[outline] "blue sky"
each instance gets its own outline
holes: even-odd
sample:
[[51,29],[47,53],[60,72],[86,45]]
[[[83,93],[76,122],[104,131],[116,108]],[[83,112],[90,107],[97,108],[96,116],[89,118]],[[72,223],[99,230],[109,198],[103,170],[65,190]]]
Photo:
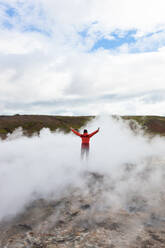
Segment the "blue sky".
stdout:
[[8,3],[0,2],[0,8],[3,13],[3,17],[0,17],[0,22],[1,22],[4,29],[17,30],[18,28],[20,32],[34,32],[39,33],[46,36],[50,36],[51,34],[50,29],[48,26],[47,28],[40,26],[42,25],[39,24],[44,23],[45,19],[44,12],[42,9],[43,8],[39,8],[37,13],[38,21],[37,23],[32,21],[27,21],[28,17],[28,16],[33,15],[34,10],[35,12],[35,7],[32,3],[28,6],[24,5],[23,3],[17,2],[14,7]]
[[16,9],[8,7],[7,6],[6,12],[5,10],[6,14],[10,17],[13,17],[17,15],[17,13]]
[[126,43],[128,44],[133,43],[136,41],[134,37],[135,33],[136,35],[136,30],[131,30],[127,32],[121,37],[117,32],[113,32],[109,34],[109,35],[113,37],[112,39],[108,39],[102,38],[97,41],[96,42],[92,48],[91,51],[94,51],[100,48],[102,48],[108,50],[112,50],[117,48]]
[[[138,38],[136,35],[138,30],[134,29],[129,29],[131,30],[124,30],[126,31],[119,30],[113,31],[107,35],[109,36],[108,38],[100,33],[102,32],[97,32],[95,36],[95,39],[93,45],[89,50],[89,52],[94,52],[100,49],[108,50],[112,52],[115,51],[116,53],[117,49],[120,49],[123,45],[127,45],[128,48],[130,48],[129,51],[131,53],[152,52],[156,51],[160,48],[165,45],[165,39],[164,35],[162,41],[156,41],[156,40],[152,42],[152,45],[148,46],[147,41],[148,40],[150,40],[156,35],[164,33],[164,30],[159,30],[154,32],[150,32]],[[88,29],[84,29],[83,31],[79,32],[79,34],[82,38],[83,42],[84,42],[91,37],[90,36],[89,32],[90,28]],[[144,45],[142,50],[140,47],[136,46],[137,43],[143,43]],[[146,42],[146,47],[145,45]]]
[[[142,42],[146,39],[152,39],[152,35],[153,36],[160,33],[165,31],[164,30],[160,30],[153,32],[149,32],[145,34],[138,39],[136,35],[138,31],[137,29],[123,30],[117,29],[105,35],[100,30],[95,33],[92,46],[88,50],[88,52],[94,52],[98,50],[98,49],[102,49],[111,51],[115,51],[124,45],[130,47],[129,53],[151,52],[157,50],[165,44],[165,39],[161,42],[154,42],[153,46],[143,48],[143,51],[136,46],[137,41]],[[43,9],[42,4],[38,10],[37,16],[38,14],[39,23],[31,22],[32,23],[27,22],[24,18],[33,13],[35,7],[32,3],[28,7],[23,4],[17,3],[16,2],[15,6],[1,1],[0,4],[0,8],[4,15],[0,18],[3,28],[11,30],[19,28],[21,32],[28,32],[39,33],[45,36],[50,36],[51,39],[52,34],[51,27],[45,26],[43,27],[39,24],[46,20],[46,14]],[[81,31],[77,31],[77,35],[81,35],[81,41],[77,41],[79,42],[85,43],[87,39],[91,37],[90,30],[93,25],[97,24],[97,22],[92,22],[89,26]],[[23,12],[25,16],[21,16]],[[106,38],[108,34],[109,38]],[[22,8],[22,12],[21,11]]]

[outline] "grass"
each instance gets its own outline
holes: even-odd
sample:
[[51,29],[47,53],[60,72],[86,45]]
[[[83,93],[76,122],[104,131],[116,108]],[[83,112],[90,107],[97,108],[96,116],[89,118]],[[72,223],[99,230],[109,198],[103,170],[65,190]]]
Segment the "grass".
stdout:
[[8,133],[6,129],[2,128],[0,128],[0,134],[7,134]]
[[146,132],[147,133],[154,135],[158,135],[165,136],[165,117],[159,116],[123,116],[121,117],[125,120],[132,120],[137,122]]
[[72,127],[76,129],[79,129],[94,117],[88,116],[80,116],[76,117],[62,116],[54,116],[34,115],[15,115],[13,116],[0,116],[0,135],[1,137],[5,135],[7,135],[7,133],[12,133],[16,128],[21,127],[22,127],[24,134],[30,136],[35,133],[39,133],[42,128],[48,128],[52,131],[56,131],[57,129],[66,133],[70,132],[70,127]]

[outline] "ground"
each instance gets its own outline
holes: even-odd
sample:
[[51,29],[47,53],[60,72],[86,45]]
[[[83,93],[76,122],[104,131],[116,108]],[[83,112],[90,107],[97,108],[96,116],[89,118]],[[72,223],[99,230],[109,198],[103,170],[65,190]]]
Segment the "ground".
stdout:
[[[114,186],[110,177],[90,172],[86,172],[82,176],[86,182],[86,191],[84,192],[82,188],[69,188],[65,197],[49,200],[39,199],[30,203],[22,213],[16,216],[11,220],[4,220],[0,225],[0,247],[9,248],[97,248],[158,248],[165,247],[165,211],[164,207],[165,203],[165,199],[164,192],[159,192],[159,197],[161,193],[161,200],[159,204],[159,209],[150,204],[146,199],[135,194],[131,196],[125,205],[119,205],[116,209],[112,204],[103,204],[103,194],[106,190],[111,195]],[[128,177],[132,170],[130,166],[126,165],[124,169]],[[144,174],[149,172],[146,164],[145,170],[141,177],[144,181]],[[120,178],[120,180],[126,180],[126,178]],[[162,164],[162,171],[164,171]],[[154,162],[152,162],[154,167]]]

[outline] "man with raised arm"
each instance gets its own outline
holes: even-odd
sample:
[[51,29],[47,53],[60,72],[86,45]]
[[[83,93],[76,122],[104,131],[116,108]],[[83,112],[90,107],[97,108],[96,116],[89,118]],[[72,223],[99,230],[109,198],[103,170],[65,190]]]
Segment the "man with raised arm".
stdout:
[[85,154],[87,158],[89,154],[89,148],[90,138],[98,132],[99,132],[99,128],[95,131],[89,134],[88,133],[87,129],[84,129],[83,134],[81,134],[72,128],[70,128],[73,133],[80,137],[81,137],[82,141],[81,148],[81,157],[83,160]]

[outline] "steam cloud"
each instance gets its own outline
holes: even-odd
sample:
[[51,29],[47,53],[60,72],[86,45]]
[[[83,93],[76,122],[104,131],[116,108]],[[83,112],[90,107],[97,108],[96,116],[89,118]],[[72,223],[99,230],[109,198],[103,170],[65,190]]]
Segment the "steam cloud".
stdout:
[[164,178],[164,158],[165,142],[163,138],[157,137],[150,139],[146,138],[140,130],[138,135],[133,133],[128,127],[128,123],[108,117],[101,117],[96,119],[87,125],[87,129],[91,132],[100,127],[100,132],[91,138],[91,144],[90,157],[88,161],[80,161],[80,138],[72,134],[64,134],[60,132],[52,133],[47,129],[43,129],[40,133],[39,137],[35,136],[28,138],[23,136],[19,128],[4,141],[0,140],[0,220],[6,217],[12,216],[18,213],[34,199],[54,197],[61,197],[67,193],[68,187],[79,187],[85,190],[85,180],[82,174],[89,171],[105,175],[105,184],[111,186],[111,194],[107,189],[101,194],[105,202],[100,204],[111,206],[115,208],[125,207],[133,194],[139,195],[143,198],[148,201],[151,208],[155,207],[161,200],[161,195],[165,187]]

